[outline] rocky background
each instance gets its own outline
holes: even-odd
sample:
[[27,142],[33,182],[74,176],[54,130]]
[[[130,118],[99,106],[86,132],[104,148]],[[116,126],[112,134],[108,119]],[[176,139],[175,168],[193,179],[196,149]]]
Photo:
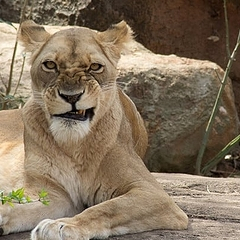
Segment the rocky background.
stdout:
[[[134,30],[137,41],[143,44],[146,48],[140,45],[133,46],[130,54],[124,56],[119,64],[119,82],[136,104],[144,119],[149,133],[149,149],[145,160],[150,171],[177,172],[194,173],[196,157],[201,143],[203,134],[220,84],[219,76],[222,76],[227,60],[225,34],[224,9],[222,0],[204,0],[200,1],[182,0],[165,1],[151,0],[140,0],[136,1],[122,0],[85,0],[81,1],[65,0],[43,0],[37,1],[31,0],[28,5],[25,18],[30,18],[40,24],[57,25],[80,25],[103,31],[113,23],[117,23],[124,18]],[[239,133],[240,97],[240,62],[238,54],[230,75],[222,100],[220,109],[204,158],[204,163],[210,159]],[[227,8],[228,12],[230,37],[230,50],[234,47],[240,25],[240,1],[228,0]],[[12,22],[19,22],[22,1],[16,0],[0,0],[0,18]],[[2,60],[4,64],[0,68],[4,79],[4,70],[10,62]],[[1,54],[11,49],[4,47],[9,40],[7,36],[5,43],[1,46],[2,50]],[[19,57],[18,63],[20,70],[21,58]],[[218,64],[205,61],[197,60],[209,60]],[[11,32],[15,34],[14,30],[6,30]],[[25,80],[29,77],[26,72]],[[2,37],[5,30],[1,31]],[[12,39],[14,45],[14,35]]]
[[[165,54],[163,55],[174,54],[184,57],[205,60],[209,60],[215,62],[225,69],[227,60],[226,47],[226,33],[224,15],[223,0],[203,0],[199,1],[185,0],[140,0],[136,1],[128,0],[82,0],[78,1],[74,0],[29,0],[29,5],[26,17],[30,15],[32,19],[41,24],[64,25],[75,25],[86,26],[98,30],[104,30],[112,24],[124,19],[128,22],[135,32],[136,39],[146,47],[155,53]],[[230,49],[232,50],[235,44],[240,26],[240,0],[228,0],[227,5],[229,28]],[[0,18],[13,22],[19,22],[19,18],[21,9],[22,0],[0,0]],[[236,104],[240,114],[240,94],[236,94],[240,92],[240,65],[236,62],[233,67],[230,75],[233,82]],[[240,59],[240,52],[236,58]]]

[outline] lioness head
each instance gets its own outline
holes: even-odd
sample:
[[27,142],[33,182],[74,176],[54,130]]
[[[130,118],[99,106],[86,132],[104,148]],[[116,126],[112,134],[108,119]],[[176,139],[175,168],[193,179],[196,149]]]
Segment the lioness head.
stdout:
[[104,32],[96,32],[87,28],[78,27],[62,30],[52,35],[47,32],[43,27],[38,25],[31,21],[26,21],[21,26],[19,37],[23,43],[27,51],[32,52],[31,59],[31,71],[33,95],[34,100],[45,113],[51,131],[55,139],[58,141],[68,140],[69,138],[77,140],[86,136],[97,121],[107,111],[115,97],[116,93],[116,66],[125,44],[131,40],[132,36],[131,30],[124,21],[120,22]]

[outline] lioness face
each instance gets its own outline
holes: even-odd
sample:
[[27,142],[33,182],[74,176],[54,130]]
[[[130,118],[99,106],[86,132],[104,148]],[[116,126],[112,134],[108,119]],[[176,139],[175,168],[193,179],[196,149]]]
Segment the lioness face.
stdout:
[[106,54],[98,42],[97,38],[97,34],[88,29],[78,28],[61,31],[52,36],[44,46],[41,52],[34,61],[31,72],[33,81],[34,96],[43,104],[45,112],[50,122],[50,128],[55,138],[59,140],[63,138],[65,139],[74,138],[82,138],[89,132],[94,121],[108,109],[114,96],[116,86],[115,82],[116,72],[116,67],[114,62],[110,62]]
[[[74,28],[60,31],[51,36],[44,29],[37,25],[33,25],[38,33],[43,35],[42,38],[38,36],[33,36],[31,40],[36,38],[41,39],[42,43],[37,45],[35,50],[33,46],[32,65],[31,72],[33,93],[34,99],[44,111],[49,122],[49,126],[54,138],[58,141],[77,141],[87,135],[93,126],[104,114],[110,107],[115,97],[116,91],[116,65],[120,56],[121,44],[120,38],[124,36],[122,32],[124,31],[126,36],[128,28],[124,21],[111,29],[101,33],[97,33],[87,28]],[[22,26],[22,35],[24,36],[25,32],[30,33]]]

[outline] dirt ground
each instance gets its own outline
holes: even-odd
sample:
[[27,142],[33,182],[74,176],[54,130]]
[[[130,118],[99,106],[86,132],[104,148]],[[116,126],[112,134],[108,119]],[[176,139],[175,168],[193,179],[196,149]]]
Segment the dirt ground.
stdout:
[[[189,217],[189,225],[188,230],[180,231],[160,230],[129,235],[119,236],[109,238],[109,240],[174,240],[191,240],[212,240],[221,239],[236,240],[240,239],[240,178],[211,178],[182,174],[176,174],[154,173],[154,175],[157,179],[163,185],[165,190],[169,193],[180,207],[186,212]],[[28,240],[30,235],[29,233],[22,233],[18,234],[13,234],[6,236],[0,237],[1,240]]]

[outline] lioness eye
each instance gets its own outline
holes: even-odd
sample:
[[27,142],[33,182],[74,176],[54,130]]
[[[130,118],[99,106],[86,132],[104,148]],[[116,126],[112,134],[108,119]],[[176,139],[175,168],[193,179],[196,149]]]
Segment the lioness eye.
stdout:
[[55,62],[48,60],[44,62],[43,63],[43,64],[46,68],[51,70],[56,68],[56,66]]
[[90,70],[94,71],[98,71],[102,70],[103,66],[101,64],[97,63],[92,63],[90,67]]

